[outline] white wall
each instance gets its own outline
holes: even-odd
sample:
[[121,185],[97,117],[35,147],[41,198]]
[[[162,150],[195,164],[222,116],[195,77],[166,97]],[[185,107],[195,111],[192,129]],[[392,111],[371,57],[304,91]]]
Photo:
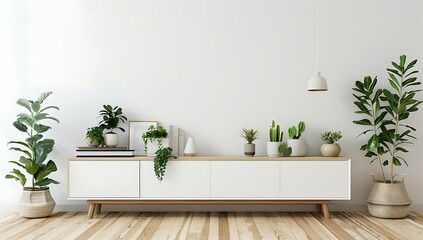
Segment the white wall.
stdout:
[[[358,149],[365,139],[355,139],[362,128],[351,123],[356,118],[351,89],[355,81],[367,75],[377,75],[385,85],[386,67],[401,54],[423,61],[423,28],[422,1],[367,0],[351,1],[319,0],[319,69],[328,80],[329,91],[324,93],[310,93],[305,90],[309,79],[315,71],[316,60],[316,2],[311,0],[290,1],[228,0],[199,1],[179,0],[148,1],[112,0],[25,1],[3,0],[0,4],[0,77],[2,89],[0,105],[1,112],[0,133],[0,208],[14,208],[21,192],[19,184],[3,177],[13,166],[6,162],[18,156],[7,149],[6,142],[24,137],[10,125],[21,110],[15,103],[18,98],[36,98],[40,92],[52,90],[53,94],[46,103],[61,106],[61,111],[55,115],[62,121],[59,125],[54,124],[49,136],[56,140],[56,147],[51,157],[58,163],[59,171],[52,176],[63,184],[51,187],[54,198],[64,210],[76,204],[82,208],[84,203],[67,201],[67,158],[73,155],[75,146],[84,145],[85,130],[99,121],[97,117],[103,103],[122,106],[129,120],[156,120],[163,124],[174,124],[195,138],[200,155],[243,155],[243,142],[239,136],[240,129],[246,127],[259,128],[258,155],[265,155],[268,125],[273,118],[285,129],[301,120],[306,121],[307,129],[304,135],[308,142],[310,155],[319,155],[320,133],[325,130],[341,130],[344,136],[340,143],[343,149],[342,154],[352,158],[352,201],[338,203],[337,209],[363,209],[371,184],[368,173],[376,170]],[[420,120],[423,116],[423,110],[411,117],[410,124],[419,128],[416,141],[407,157],[410,167],[399,168],[398,172],[409,174],[407,185],[409,193],[414,202],[413,209],[423,210],[423,193],[421,189],[423,162],[423,129]],[[127,133],[121,135],[122,146],[127,144]],[[423,65],[420,61],[416,68],[423,70]]]

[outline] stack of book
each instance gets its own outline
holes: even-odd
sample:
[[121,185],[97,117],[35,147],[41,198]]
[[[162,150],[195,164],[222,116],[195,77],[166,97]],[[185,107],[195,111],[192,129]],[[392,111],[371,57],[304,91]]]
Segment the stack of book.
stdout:
[[130,150],[125,147],[116,147],[112,148],[104,147],[77,147],[76,152],[76,156],[79,157],[133,157],[134,155],[134,150]]

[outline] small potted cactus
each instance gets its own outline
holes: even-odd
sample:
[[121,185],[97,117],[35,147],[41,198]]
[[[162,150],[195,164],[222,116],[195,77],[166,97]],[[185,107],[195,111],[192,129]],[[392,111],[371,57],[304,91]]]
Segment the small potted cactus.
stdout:
[[302,121],[298,124],[298,128],[294,126],[288,129],[289,137],[292,138],[287,140],[288,147],[292,148],[292,151],[291,156],[305,156],[306,154],[306,142],[304,139],[300,139],[302,134],[305,130],[305,123]]
[[247,156],[251,156],[251,157],[255,155],[255,144],[253,143],[258,137],[258,131],[252,128],[250,129],[243,128],[241,132],[240,136],[248,142],[245,144],[244,145],[244,154]]
[[269,136],[270,140],[267,144],[267,151],[268,157],[290,156],[291,152],[291,148],[288,147],[287,144],[282,142],[283,140],[283,131],[280,130],[280,125],[276,125],[274,120],[273,119],[269,128]]
[[322,156],[329,157],[338,157],[341,151],[341,147],[336,143],[339,139],[343,138],[340,131],[336,132],[326,131],[325,132],[321,134],[321,139],[326,143],[321,145],[321,152]]

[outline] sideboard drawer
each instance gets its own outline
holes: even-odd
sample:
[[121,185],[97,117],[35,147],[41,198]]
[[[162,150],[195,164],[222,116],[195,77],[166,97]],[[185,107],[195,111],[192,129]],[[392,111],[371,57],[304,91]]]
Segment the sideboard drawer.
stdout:
[[69,161],[69,198],[139,198],[139,161]]
[[285,161],[281,162],[281,197],[291,199],[333,199],[346,200],[350,199],[350,160],[346,161]]

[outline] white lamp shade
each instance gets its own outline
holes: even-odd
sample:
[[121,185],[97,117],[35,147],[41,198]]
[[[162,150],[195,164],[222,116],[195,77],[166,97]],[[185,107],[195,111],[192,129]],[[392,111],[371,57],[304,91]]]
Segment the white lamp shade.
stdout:
[[321,76],[320,72],[316,72],[314,76],[310,78],[308,85],[308,91],[326,91],[328,90],[327,83],[325,78]]

